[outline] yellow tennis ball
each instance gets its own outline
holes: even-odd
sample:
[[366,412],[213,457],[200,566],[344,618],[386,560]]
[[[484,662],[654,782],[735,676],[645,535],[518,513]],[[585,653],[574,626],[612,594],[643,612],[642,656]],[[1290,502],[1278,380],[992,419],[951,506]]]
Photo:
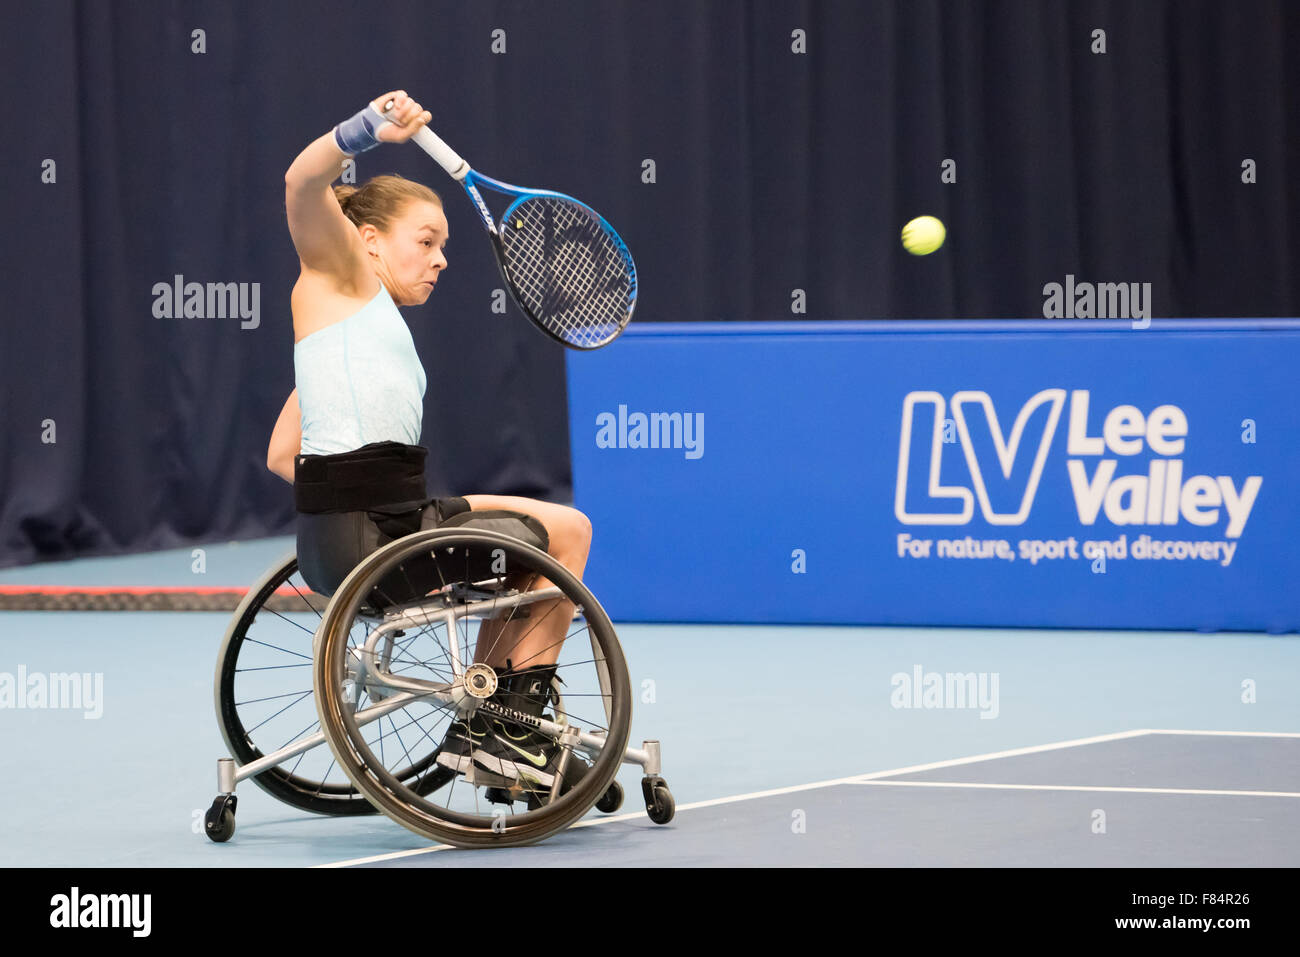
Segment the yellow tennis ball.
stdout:
[[932,253],[941,247],[946,237],[945,225],[937,218],[927,215],[915,218],[906,224],[902,231],[902,243],[909,253],[920,256]]

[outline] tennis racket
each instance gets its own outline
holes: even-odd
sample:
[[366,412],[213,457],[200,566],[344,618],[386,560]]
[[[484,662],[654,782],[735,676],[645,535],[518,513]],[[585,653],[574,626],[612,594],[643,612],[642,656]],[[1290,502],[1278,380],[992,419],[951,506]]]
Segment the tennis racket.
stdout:
[[[636,303],[637,283],[633,258],[617,232],[592,208],[570,196],[557,192],[517,187],[478,173],[436,134],[424,126],[412,138],[454,179],[463,186],[488,232],[500,271],[518,308],[545,334],[568,347],[586,351],[601,347],[614,340],[629,323]],[[480,186],[512,199],[497,224],[480,193]],[[392,109],[393,100],[385,104],[384,115]]]

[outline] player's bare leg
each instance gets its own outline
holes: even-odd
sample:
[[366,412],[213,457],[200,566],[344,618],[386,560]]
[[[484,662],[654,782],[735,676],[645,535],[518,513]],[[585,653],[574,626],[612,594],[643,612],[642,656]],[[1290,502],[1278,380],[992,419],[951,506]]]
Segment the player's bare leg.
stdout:
[[[498,670],[504,669],[508,658],[514,670],[554,664],[558,660],[562,644],[573,627],[574,603],[562,598],[530,605],[527,618],[489,620],[482,624],[476,646],[475,661],[489,664]],[[570,507],[516,496],[466,495],[472,510],[502,509],[520,512],[537,518],[547,530],[549,541],[548,553],[580,580],[584,572],[591,543],[591,524],[583,513]],[[529,592],[551,587],[553,583],[549,579],[539,576],[518,584]]]

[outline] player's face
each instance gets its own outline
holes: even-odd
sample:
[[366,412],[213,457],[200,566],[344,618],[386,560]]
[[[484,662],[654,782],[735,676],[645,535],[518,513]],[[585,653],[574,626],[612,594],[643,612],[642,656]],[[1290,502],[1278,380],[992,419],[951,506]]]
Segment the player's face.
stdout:
[[448,237],[448,224],[442,209],[431,202],[413,201],[406,205],[400,217],[394,221],[389,232],[378,236],[381,257],[389,272],[390,292],[398,305],[411,306],[423,304],[429,297],[441,273],[447,266],[444,250]]

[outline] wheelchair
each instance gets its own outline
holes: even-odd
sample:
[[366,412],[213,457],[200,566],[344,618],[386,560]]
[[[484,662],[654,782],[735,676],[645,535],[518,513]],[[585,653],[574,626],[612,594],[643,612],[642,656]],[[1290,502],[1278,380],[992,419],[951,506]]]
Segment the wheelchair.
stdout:
[[[268,570],[241,601],[225,633],[215,673],[215,704],[220,728],[231,757],[218,760],[218,794],[205,815],[205,833],[215,842],[227,841],[235,834],[236,783],[248,779],[273,797],[301,811],[340,816],[379,812],[429,840],[466,848],[522,846],[545,840],[595,809],[612,814],[624,801],[616,775],[622,764],[640,764],[646,813],[659,825],[673,819],[675,802],[661,774],[659,741],[630,749],[631,691],[626,662],[610,620],[590,591],[550,555],[512,536],[467,525],[416,532],[389,542],[362,561],[328,598],[310,590],[292,553]],[[497,727],[542,733],[561,749],[552,784],[542,788],[528,776],[505,777],[472,766],[459,772],[436,761],[451,723],[468,721],[476,712]],[[523,714],[493,699],[499,680],[479,645],[524,634],[553,615],[571,616],[541,717]]]

